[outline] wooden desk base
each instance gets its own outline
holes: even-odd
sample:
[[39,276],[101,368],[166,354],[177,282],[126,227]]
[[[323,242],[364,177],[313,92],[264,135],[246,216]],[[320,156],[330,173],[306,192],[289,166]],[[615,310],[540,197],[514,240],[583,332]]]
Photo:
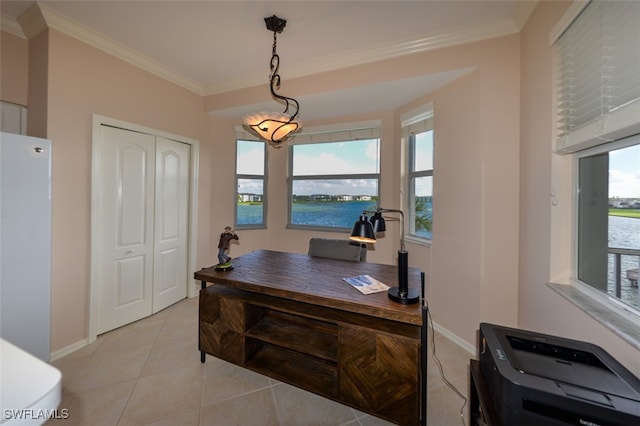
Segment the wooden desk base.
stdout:
[[400,425],[419,424],[420,416],[421,326],[360,314],[218,285],[201,289],[199,305],[199,350],[208,354],[350,406]]

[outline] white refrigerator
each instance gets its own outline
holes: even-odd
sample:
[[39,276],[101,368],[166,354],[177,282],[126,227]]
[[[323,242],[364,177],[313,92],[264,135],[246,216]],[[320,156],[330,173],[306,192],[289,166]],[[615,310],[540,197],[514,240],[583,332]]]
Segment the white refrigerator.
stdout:
[[50,357],[51,299],[51,141],[43,139],[8,133],[0,133],[0,337],[44,361],[48,361]]

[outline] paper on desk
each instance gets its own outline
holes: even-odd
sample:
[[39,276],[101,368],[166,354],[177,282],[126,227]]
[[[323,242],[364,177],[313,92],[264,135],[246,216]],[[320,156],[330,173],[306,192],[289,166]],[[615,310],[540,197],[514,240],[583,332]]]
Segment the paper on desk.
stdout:
[[343,280],[364,294],[370,294],[388,290],[389,286],[375,279],[368,275],[360,275],[356,276],[343,278]]

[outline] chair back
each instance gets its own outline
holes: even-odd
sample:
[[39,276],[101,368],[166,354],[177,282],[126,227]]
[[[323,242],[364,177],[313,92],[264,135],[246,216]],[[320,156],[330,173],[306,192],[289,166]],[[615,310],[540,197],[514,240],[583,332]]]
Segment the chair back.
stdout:
[[366,261],[367,251],[366,245],[355,242],[345,239],[339,239],[317,238],[314,237],[309,240],[309,248],[308,255],[311,256],[347,260],[357,262]]

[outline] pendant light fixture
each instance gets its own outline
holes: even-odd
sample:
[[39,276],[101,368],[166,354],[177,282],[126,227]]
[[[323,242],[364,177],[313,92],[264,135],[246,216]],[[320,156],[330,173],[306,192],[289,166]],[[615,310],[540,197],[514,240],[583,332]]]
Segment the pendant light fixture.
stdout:
[[282,33],[286,25],[286,21],[274,15],[264,19],[268,30],[273,32],[273,40],[272,55],[270,63],[270,89],[272,97],[277,101],[285,104],[285,108],[282,113],[270,112],[263,112],[248,114],[243,118],[243,122],[246,127],[261,138],[270,143],[275,147],[280,147],[292,133],[301,130],[302,124],[300,120],[296,120],[299,109],[299,105],[298,101],[292,98],[280,95],[276,92],[280,87],[279,62],[280,60],[276,50],[277,33]]

